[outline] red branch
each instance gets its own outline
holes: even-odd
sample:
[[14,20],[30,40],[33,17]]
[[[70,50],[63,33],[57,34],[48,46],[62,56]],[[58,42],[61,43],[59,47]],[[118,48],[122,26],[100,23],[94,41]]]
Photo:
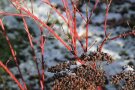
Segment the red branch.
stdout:
[[10,76],[16,83],[21,90],[25,90],[21,84],[11,72],[1,61],[0,59],[0,67],[2,67]]
[[112,0],[110,0],[110,1],[106,8],[106,12],[104,24],[104,31],[106,38],[107,36],[107,31],[106,33],[107,24],[107,20],[109,9],[109,8],[111,4]]
[[3,24],[2,20],[0,18],[0,24],[2,28],[2,32],[4,35],[6,39],[8,44],[13,58],[15,62],[20,75],[24,85],[25,89],[27,90],[27,87],[21,72],[21,70],[19,66],[17,56],[16,58],[16,53],[11,43],[6,31]]
[[130,32],[124,33],[117,36],[109,39],[110,40],[115,40],[115,39],[124,37],[124,38],[130,35],[134,35],[135,37],[135,30],[133,30]]

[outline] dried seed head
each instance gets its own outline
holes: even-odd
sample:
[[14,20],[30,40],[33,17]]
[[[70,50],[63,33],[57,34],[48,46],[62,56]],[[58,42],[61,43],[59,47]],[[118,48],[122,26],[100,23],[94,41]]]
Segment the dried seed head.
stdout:
[[74,71],[76,74],[78,76],[85,79],[87,82],[92,81],[95,85],[100,86],[104,86],[106,83],[106,78],[105,73],[101,70],[97,69],[93,69],[88,65],[84,65],[79,67],[75,69],[74,70]]
[[[53,90],[81,90],[79,89],[84,90],[96,90],[96,86],[103,86],[103,87],[107,84],[107,80],[108,82],[106,75],[105,77],[105,72],[99,68],[95,67],[94,69],[91,64],[93,64],[90,62],[94,62],[95,63],[97,61],[104,61],[108,60],[108,62],[111,62],[112,60],[111,56],[106,53],[100,52],[89,52],[91,53],[87,54],[86,53],[81,55],[80,59],[87,62],[88,63],[86,63],[82,65],[76,65],[76,62],[75,61],[70,62],[69,60],[69,62],[65,62],[52,67],[47,70],[54,73],[55,73],[53,77],[52,78],[54,79],[52,79],[54,83],[53,86]],[[73,65],[75,65],[75,67],[73,68],[70,67]]]
[[[135,71],[128,71],[128,72],[123,72],[112,77],[112,83],[119,86],[120,90],[133,90],[135,88]],[[122,84],[122,83],[124,83]],[[122,86],[121,86],[122,85]]]
[[72,61],[68,62],[64,62],[59,64],[55,66],[53,66],[49,68],[48,69],[49,72],[56,73],[62,71],[66,70],[64,69],[69,69],[70,67],[70,65],[76,65],[76,62],[75,61]]
[[91,82],[91,83],[86,81],[86,80],[77,76],[71,75],[72,76],[67,76],[63,78],[59,79],[57,79],[54,83],[53,89],[51,90],[96,90],[96,86]]
[[108,54],[107,53],[99,52],[90,52],[88,55],[84,54],[83,54],[80,56],[81,60],[86,61],[84,62],[89,61],[95,61],[93,62],[98,61],[107,61],[108,63],[112,63],[113,61],[112,57]]

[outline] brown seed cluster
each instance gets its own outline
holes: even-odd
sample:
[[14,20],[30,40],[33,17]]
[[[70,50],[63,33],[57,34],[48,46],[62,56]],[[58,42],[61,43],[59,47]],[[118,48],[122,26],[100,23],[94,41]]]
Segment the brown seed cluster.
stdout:
[[105,74],[105,72],[99,69],[94,69],[89,66],[91,65],[83,65],[79,67],[75,69],[74,68],[74,73],[76,73],[76,75],[80,77],[85,79],[87,82],[91,82],[91,81],[97,86],[105,86],[107,80]]
[[120,90],[131,90],[135,89],[135,71],[129,71],[127,72],[123,72],[112,77],[112,83],[118,86],[119,86]]
[[[65,62],[55,66],[52,67],[47,70],[55,73],[52,79],[53,83],[52,87],[53,89],[54,90],[96,90],[98,85],[99,86],[103,87],[108,84],[110,84],[107,82],[110,82],[115,85],[118,86],[117,90],[133,90],[135,87],[135,71],[123,71],[123,72],[116,75],[112,76],[111,80],[108,80],[105,74],[105,70],[104,72],[101,68],[98,68],[98,63],[97,65],[96,62],[101,61],[107,61],[111,63],[113,60],[111,56],[106,53],[100,52],[92,52],[88,54],[85,54],[81,55],[80,59],[85,61],[86,63],[80,66],[78,66],[76,65],[76,61]],[[95,63],[96,65],[97,66],[93,67],[93,63]],[[75,67],[73,68],[70,67],[73,65],[75,65]]]
[[82,56],[80,57],[82,61],[83,59],[85,62],[90,61],[95,61],[93,62],[98,61],[106,61],[110,63],[114,62],[113,61],[113,59],[109,54],[102,52],[90,52],[87,56],[87,54],[80,55]]
[[[67,62],[61,63],[48,69],[49,72],[51,72],[55,73],[54,76],[53,76],[51,81],[54,81],[53,86],[52,85],[53,89],[54,90],[96,90],[97,85],[98,86],[102,86],[104,87],[107,83],[107,79],[105,75],[105,72],[99,68],[94,67],[96,68],[91,67],[91,63],[87,63],[83,65],[74,67],[75,68],[70,68],[71,65],[76,65],[76,62],[74,61],[69,61],[71,62]],[[112,61],[112,57],[109,55],[105,53],[96,52],[92,52],[89,54],[85,54],[81,55],[80,59],[86,61],[86,62],[93,61],[94,61],[94,62],[99,60],[102,61],[108,60],[110,62]],[[70,74],[66,71],[68,71],[72,74]]]
[[71,73],[75,73],[73,74],[75,75],[69,74],[66,72],[57,72],[54,76],[53,78],[54,82],[52,88],[53,86],[53,90],[96,90],[96,87],[99,86],[105,86],[107,78],[106,80],[106,77],[104,71],[97,69],[90,68],[92,67],[88,64],[86,65],[82,65],[78,67],[74,68],[70,70]]
[[88,82],[84,79],[80,77],[73,75],[69,75],[71,76],[66,76],[66,77],[55,80],[54,85],[52,90],[96,90],[96,86],[92,83]]
[[71,62],[66,63],[68,62],[64,62],[59,64],[55,66],[53,66],[50,68],[48,68],[48,71],[53,73],[57,73],[58,72],[63,71],[70,68],[70,65],[75,65],[77,63],[74,61],[69,61]]
[[[53,77],[52,78],[53,83],[52,88],[54,90],[96,90],[98,85],[103,87],[110,82],[107,78],[104,71],[101,69],[96,67],[99,65],[95,65],[97,66],[93,68],[90,62],[96,63],[96,61],[108,61],[110,64],[113,60],[112,57],[106,53],[100,52],[90,52],[89,54],[85,54],[81,55],[80,59],[86,61],[84,62],[88,62],[83,65],[79,66],[77,66],[73,68],[69,67],[72,65],[76,65],[76,63],[75,61],[65,62],[58,65],[52,67],[47,70],[54,73],[55,73]],[[112,76],[111,83],[117,86],[118,86],[118,90],[133,90],[135,87],[135,71],[126,71],[128,72],[123,71],[123,72],[116,75]],[[70,75],[69,72],[71,73]],[[66,70],[67,68],[68,70]]]

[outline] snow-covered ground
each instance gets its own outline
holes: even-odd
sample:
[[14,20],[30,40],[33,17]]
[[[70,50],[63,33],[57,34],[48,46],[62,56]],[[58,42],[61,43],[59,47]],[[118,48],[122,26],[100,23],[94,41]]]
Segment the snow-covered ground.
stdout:
[[[127,65],[129,62],[133,62],[135,66],[135,36],[130,36],[126,38],[120,38],[113,41],[109,41],[105,44],[102,51],[108,53],[114,58],[115,62],[108,66],[104,66],[105,71],[110,75],[113,75],[117,73],[121,72],[123,66]],[[131,17],[135,14],[135,9],[131,8],[135,3],[134,0],[129,0],[127,3],[125,0],[125,2],[119,5],[113,3],[110,8],[110,11],[108,15],[108,20],[110,24],[107,27],[107,32],[112,32],[111,37],[116,36],[123,32],[130,31],[130,29],[127,24],[125,28],[125,25],[126,21],[130,21],[129,23],[135,20],[135,17]],[[49,39],[46,41],[45,48],[45,55],[44,59],[45,61],[46,67],[50,67],[55,65],[62,61],[69,60],[66,58],[72,57],[71,55],[59,41],[55,39]],[[99,8],[98,14],[93,14],[92,18],[91,23],[89,26],[89,44],[90,46],[93,41],[97,40],[97,43],[88,51],[95,51],[97,50],[97,46],[99,46],[103,40],[104,32],[104,28],[105,8],[105,4],[100,4],[98,8]],[[45,4],[39,1],[34,2],[34,14],[43,20],[47,20],[47,16],[51,9],[50,7]],[[29,47],[28,46],[25,50],[21,51],[28,56],[27,61],[23,62],[20,66],[22,70],[24,74],[24,75],[28,75],[23,70],[26,69],[30,74],[31,75],[35,73],[36,73],[35,68],[32,66],[34,65],[31,59],[33,59],[31,57],[28,53],[28,49],[27,48],[31,48]],[[4,22],[7,26],[9,28],[23,28],[23,23],[18,23],[18,22],[15,17],[8,16],[4,18]],[[78,34],[80,35],[85,32],[85,27],[84,23],[79,15],[77,15],[77,20],[78,28],[77,26]],[[36,34],[36,38],[33,40],[38,41],[39,39],[39,32],[38,28],[34,22],[30,19],[27,20],[28,24]],[[51,22],[58,20],[59,23],[63,24],[63,26],[63,27],[66,31],[67,27],[64,23],[64,22],[56,13],[52,13],[52,15],[50,19],[50,23]],[[54,25],[55,30],[60,34],[64,34],[63,33],[59,24],[55,24],[57,25]],[[52,0],[52,2],[56,4],[61,5],[60,0]],[[80,56],[82,51],[79,47],[80,47],[78,42],[78,46],[79,54]],[[52,74],[46,71],[45,72],[48,77],[52,76]],[[16,70],[15,69],[17,68],[13,68],[11,69],[13,73],[17,74]],[[6,7],[5,10],[8,11],[14,10],[14,9]],[[41,58],[39,57],[40,53],[38,49],[36,52],[38,56],[36,57]],[[107,86],[108,90],[116,90],[109,87],[111,86]],[[123,19],[124,22],[125,20],[124,25],[120,23]],[[46,31],[45,32],[45,36],[47,32],[47,36],[50,33]],[[14,38],[12,37],[14,36],[9,34],[9,37]],[[28,76],[24,78],[28,81]],[[92,8],[93,4],[91,3],[90,7]],[[84,5],[81,10],[84,11]],[[62,35],[62,38],[65,38],[64,35]],[[65,15],[64,11],[62,15]],[[35,47],[37,47],[36,44]]]

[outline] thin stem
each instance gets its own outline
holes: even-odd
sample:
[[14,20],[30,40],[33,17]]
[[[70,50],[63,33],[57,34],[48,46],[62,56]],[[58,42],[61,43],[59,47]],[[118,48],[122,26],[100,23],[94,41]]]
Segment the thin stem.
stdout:
[[41,78],[41,77],[39,69],[37,60],[36,55],[34,48],[34,46],[32,42],[32,38],[28,28],[27,23],[24,17],[22,17],[25,29],[26,32],[28,37],[29,41],[33,54],[31,55],[33,55],[33,59],[36,65],[37,70],[39,78],[39,82]]
[[133,30],[130,32],[124,33],[117,36],[109,39],[109,40],[113,40],[124,37],[124,38],[130,35],[134,35],[135,37],[135,30]]
[[13,58],[15,62],[20,75],[24,85],[25,89],[27,90],[27,87],[21,72],[21,70],[18,63],[18,59],[17,59],[15,51],[11,43],[6,31],[3,24],[1,18],[0,20],[0,24],[2,28],[2,31],[4,32],[2,32],[4,35],[8,44]]
[[41,73],[42,81],[41,79],[42,86],[42,90],[46,89],[45,88],[44,85],[45,87],[45,72],[44,74],[45,70],[45,66],[44,57],[44,53],[45,41],[45,37],[43,35],[43,29],[40,25],[40,35],[41,33],[40,42],[41,53],[41,57],[42,63],[41,61],[42,67],[42,75]]
[[[70,31],[71,38],[71,42],[74,46],[74,40],[73,42],[74,35],[74,31],[72,26],[73,24],[72,25],[73,21],[73,18],[69,9],[68,5],[68,1],[66,0],[61,0],[65,9],[67,20],[68,24],[67,24]],[[71,11],[72,11],[72,10],[71,9]]]
[[0,15],[13,16],[26,17],[28,17],[28,15],[22,14],[17,14],[6,12],[0,12]]
[[99,47],[99,52],[101,52],[103,47],[105,43],[109,38],[111,34],[110,32],[107,36],[108,37],[104,37],[106,38],[104,39]]
[[50,27],[45,23],[37,17],[25,9],[24,8],[20,8],[21,10],[25,12],[32,18],[36,21],[37,21],[49,30],[51,33],[52,34],[66,47],[70,52],[71,50],[71,49],[69,45],[68,46],[64,40],[63,42],[63,40],[58,34],[54,32],[52,28]]
[[89,23],[88,19],[89,21],[88,14],[88,9],[86,5],[86,16],[87,20],[86,27],[86,47],[85,52],[87,52],[88,48],[88,34],[89,27]]
[[104,31],[106,38],[107,36],[107,31],[106,33],[107,24],[107,20],[109,9],[109,8],[111,4],[112,0],[110,0],[110,1],[106,8],[106,12],[104,24]]
[[93,13],[95,10],[99,2],[99,0],[96,0],[96,2],[90,14],[89,19],[89,24],[92,16],[93,14]]
[[67,25],[68,25],[68,23],[64,16],[53,6],[50,2],[46,2],[45,0],[43,2],[47,4],[52,7],[53,10],[56,11],[57,14],[64,20]]
[[88,13],[89,15],[87,7],[86,5],[86,15],[87,19],[86,26],[86,48],[85,52],[89,51],[88,50],[88,42],[89,44],[88,39],[88,34],[89,26],[91,19],[92,16],[94,11],[95,11],[96,8],[99,2],[99,0],[94,1],[96,2],[91,12],[89,17],[88,18]]
[[0,67],[2,67],[11,77],[16,83],[21,90],[25,90],[21,84],[11,72],[1,61],[0,59]]

